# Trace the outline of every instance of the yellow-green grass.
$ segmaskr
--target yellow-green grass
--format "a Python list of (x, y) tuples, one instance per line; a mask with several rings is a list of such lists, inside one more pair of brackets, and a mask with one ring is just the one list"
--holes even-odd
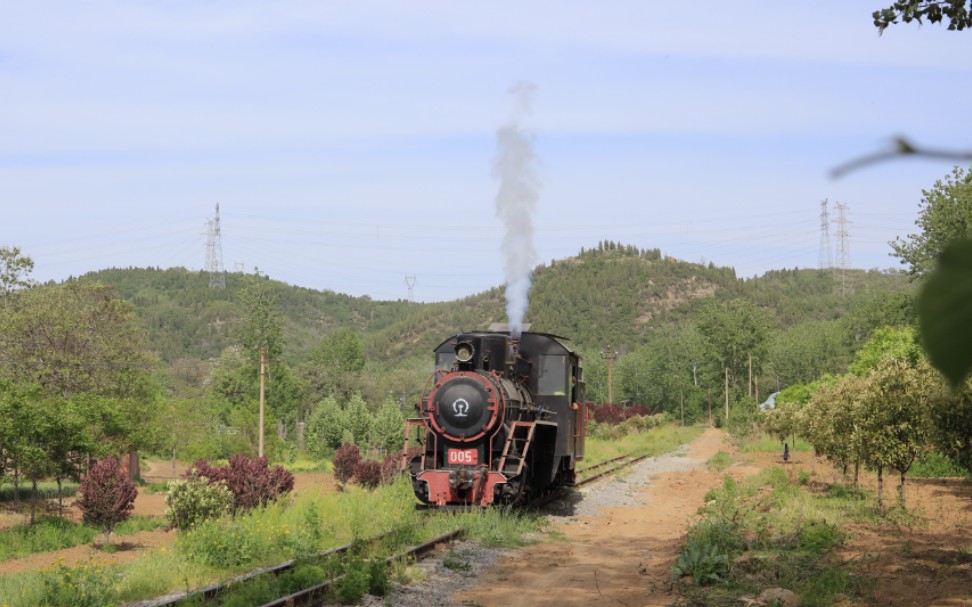
[[(459, 527), (466, 528), (468, 535), (490, 544), (513, 545), (535, 538), (544, 524), (542, 517), (526, 513), (512, 513), (499, 509), (478, 510), (474, 512), (425, 514), (414, 509), (416, 502), (408, 479), (401, 479), (395, 484), (368, 491), (352, 486), (341, 492), (322, 495), (310, 492), (235, 518), (207, 521), (178, 536), (172, 545), (152, 552), (130, 563), (110, 567), (110, 596), (99, 598), (106, 606), (150, 598), (174, 591), (199, 588), (257, 568), (316, 553), (357, 540), (372, 538), (393, 529), (398, 531), (384, 549), (389, 553), (430, 539)], [(46, 571), (0, 576), (0, 604), (11, 607), (70, 604), (59, 602), (59, 597), (82, 592), (91, 579), (84, 565), (55, 567)], [(67, 587), (61, 595), (54, 590)]]
[(746, 453), (774, 453), (778, 452), (782, 453), (784, 446), (784, 442), (789, 446), (790, 451), (810, 452), (814, 449), (808, 442), (800, 438), (793, 438), (783, 442), (776, 437), (764, 433), (760, 433), (750, 437), (738, 444), (739, 450)]
[(585, 456), (579, 467), (588, 467), (623, 455), (630, 454), (655, 456), (676, 450), (680, 446), (690, 442), (704, 431), (704, 426), (691, 426), (683, 427), (675, 425), (666, 425), (643, 432), (635, 432), (617, 439), (605, 439), (594, 437), (586, 437)]

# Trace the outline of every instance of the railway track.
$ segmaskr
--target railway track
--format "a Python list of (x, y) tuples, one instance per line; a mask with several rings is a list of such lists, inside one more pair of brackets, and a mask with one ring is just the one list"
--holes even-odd
[[(355, 542), (327, 550), (305, 559), (288, 561), (272, 567), (261, 568), (218, 584), (213, 585), (193, 591), (129, 604), (124, 607), (178, 607), (182, 605), (219, 604), (232, 589), (263, 576), (278, 576), (292, 571), (299, 563), (318, 562), (322, 563), (347, 556), (355, 552), (361, 552), (379, 545), (402, 530), (392, 530), (367, 540)], [(464, 533), (464, 529), (457, 529), (385, 558), (388, 564), (400, 559), (421, 559), (440, 545), (454, 541)], [(343, 579), (344, 575), (338, 575), (315, 586), (266, 604), (293, 607), (312, 604), (302, 601), (325, 594), (329, 588)]]
[[(218, 605), (234, 588), (263, 576), (278, 576), (291, 571), (298, 565), (298, 561), (292, 560), (273, 567), (263, 568), (218, 584), (190, 592), (148, 601), (132, 603), (125, 607), (176, 607), (189, 604), (195, 605), (204, 604)], [(346, 576), (342, 573), (311, 587), (265, 603), (259, 607), (300, 607), (318, 604)], [(420, 560), (442, 546), (455, 541), (463, 535), (464, 530), (460, 528), (384, 558), (387, 565), (404, 560)], [(585, 486), (649, 457), (627, 454), (578, 470), (578, 474), (597, 472), (576, 482), (575, 487)], [(354, 542), (319, 553), (309, 560), (321, 562), (343, 558), (357, 551), (364, 551), (394, 536), (400, 530), (393, 530), (362, 542)], [(535, 508), (565, 496), (570, 490), (561, 490), (537, 498), (529, 503), (528, 507)], [(308, 562), (307, 558), (299, 562)]]

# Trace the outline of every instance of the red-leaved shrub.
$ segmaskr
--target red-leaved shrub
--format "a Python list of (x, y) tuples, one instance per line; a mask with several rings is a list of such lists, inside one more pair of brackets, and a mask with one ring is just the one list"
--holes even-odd
[(386, 455), (381, 465), (381, 483), (392, 484), (397, 477), (401, 472), (401, 465), (402, 457), (401, 453), (391, 453)]
[(361, 456), (357, 446), (350, 443), (345, 443), (337, 449), (332, 460), (334, 467), (334, 474), (337, 481), (342, 484), (354, 477), (356, 465), (361, 461)]
[(82, 479), (79, 489), (81, 497), (77, 503), (83, 515), (84, 522), (97, 527), (105, 534), (105, 544), (109, 544), (109, 537), (115, 526), (129, 518), (134, 507), (137, 491), (133, 482), (129, 480), (114, 457), (108, 457), (94, 463)]
[(232, 509), (234, 513), (248, 510), (266, 504), (291, 491), (294, 486), (294, 475), (280, 466), (269, 468), (267, 459), (263, 457), (252, 458), (244, 455), (235, 455), (230, 458), (227, 467), (213, 466), (203, 460), (195, 462), (186, 476), (206, 477), (212, 485), (223, 481), (234, 497)]
[(635, 404), (623, 407), (613, 403), (604, 403), (599, 405), (592, 403), (588, 403), (587, 407), (591, 414), (598, 423), (615, 425), (635, 416), (648, 416), (652, 414), (651, 410), (647, 407), (639, 404)]
[(377, 487), (382, 482), (382, 463), (374, 460), (362, 460), (354, 467), (354, 479), (357, 484), (370, 489)]

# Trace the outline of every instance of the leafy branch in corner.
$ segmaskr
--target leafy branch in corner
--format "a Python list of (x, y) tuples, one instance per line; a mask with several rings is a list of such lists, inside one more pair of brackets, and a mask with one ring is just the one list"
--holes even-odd
[(917, 147), (904, 138), (899, 137), (893, 140), (893, 148), (871, 154), (852, 160), (837, 167), (831, 171), (831, 177), (838, 178), (869, 165), (894, 159), (900, 157), (913, 156), (940, 160), (961, 161), (972, 160), (972, 152), (968, 152), (925, 148)]
[(968, 0), (900, 0), (895, 2), (890, 7), (873, 12), (874, 24), (881, 33), (888, 27), (901, 21), (908, 23), (916, 21), (920, 24), (924, 23), (924, 19), (931, 23), (941, 23), (946, 17), (948, 21), (947, 30), (959, 31), (972, 27), (972, 15), (966, 5)]

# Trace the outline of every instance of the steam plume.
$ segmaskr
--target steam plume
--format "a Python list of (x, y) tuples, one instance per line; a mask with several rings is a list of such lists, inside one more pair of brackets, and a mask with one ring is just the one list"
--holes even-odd
[(533, 147), (534, 134), (520, 126), (520, 119), (529, 113), (531, 97), (536, 88), (533, 83), (519, 82), (509, 89), (514, 102), (514, 111), (511, 120), (497, 130), (497, 152), (494, 161), (493, 174), (499, 181), (499, 189), (495, 199), (496, 213), (503, 223), (505, 229), (502, 247), (505, 263), (506, 293), (506, 306), (509, 325), (513, 335), (520, 335), (528, 305), (528, 294), (531, 283), (531, 272), (537, 257), (533, 242), (533, 216), (539, 196), (540, 184), (534, 169), (536, 157)]

